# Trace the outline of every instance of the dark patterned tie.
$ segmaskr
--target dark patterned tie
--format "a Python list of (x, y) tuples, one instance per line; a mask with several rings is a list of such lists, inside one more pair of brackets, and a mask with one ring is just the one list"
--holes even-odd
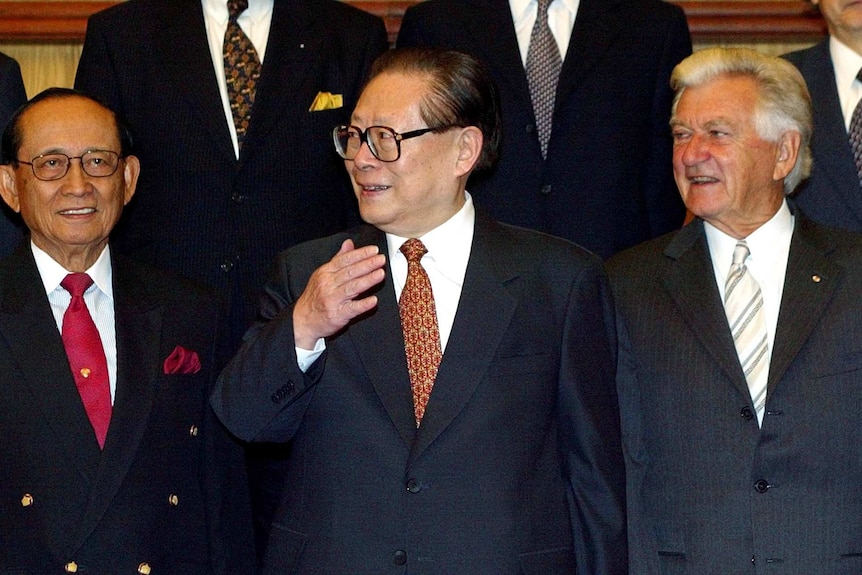
[(549, 27), (547, 11), (552, 0), (538, 0), (538, 9), (535, 23), (531, 33), (526, 64), (526, 71), (536, 122), (536, 126), (543, 158), (546, 157), (552, 126), (555, 97), (562, 61), (558, 47)]
[(427, 249), (419, 239), (409, 239), (399, 248), (408, 261), (407, 278), (399, 300), (400, 315), (404, 336), (406, 356), (413, 395), (414, 411), (417, 427), (421, 424), (442, 357), (441, 345), (435, 305), (430, 281), (420, 262)]
[[(858, 178), (860, 182), (860, 186), (862, 186), (862, 100), (857, 104), (852, 115), (849, 130), (849, 140), (852, 150), (855, 162)], [(857, 74), (857, 79), (862, 82), (862, 69)]]
[(252, 107), (255, 99), (256, 87), (261, 71), (261, 64), (253, 44), (237, 23), (237, 17), (248, 8), (248, 0), (228, 0), (229, 19), (224, 40), (224, 66), (228, 97), (240, 149), (249, 126)]
[(60, 285), (71, 294), (71, 301), (63, 317), (62, 330), (62, 339), (78, 390), (96, 436), (99, 446), (103, 449), (111, 417), (112, 410), (107, 363), (100, 335), (83, 298), (84, 293), (94, 281), (85, 273), (73, 273), (66, 276)]

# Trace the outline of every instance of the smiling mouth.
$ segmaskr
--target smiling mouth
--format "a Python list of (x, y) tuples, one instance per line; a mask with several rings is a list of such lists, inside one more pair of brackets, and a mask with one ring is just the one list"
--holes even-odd
[(368, 192), (372, 192), (385, 191), (383, 190), (389, 189), (390, 186), (381, 185), (373, 186), (367, 186), (363, 185), (362, 187), (361, 185), (362, 190)]
[(82, 208), (63, 210), (59, 211), (59, 215), (86, 215), (91, 214), (96, 212), (96, 208), (87, 207), (89, 208)]
[(689, 181), (694, 184), (703, 184), (714, 183), (718, 181), (717, 179), (712, 177), (706, 176), (695, 176), (689, 178)]

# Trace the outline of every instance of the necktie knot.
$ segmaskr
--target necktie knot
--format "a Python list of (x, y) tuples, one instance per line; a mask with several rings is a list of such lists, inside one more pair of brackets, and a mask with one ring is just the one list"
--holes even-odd
[(428, 250), (421, 241), (415, 238), (410, 238), (401, 245), (400, 250), (404, 255), (409, 263), (419, 263)]
[(538, 7), (537, 18), (541, 18), (545, 16), (551, 3), (554, 0), (538, 0)]
[(87, 273), (70, 273), (61, 281), (60, 285), (70, 293), (74, 297), (81, 297), (92, 284), (94, 283), (92, 278)]
[(745, 261), (750, 254), (750, 250), (746, 242), (743, 240), (737, 243), (734, 249), (732, 262), (734, 266), (745, 266)]
[(233, 20), (237, 19), (241, 13), (247, 9), (249, 4), (248, 0), (228, 0), (227, 5), (228, 3), (229, 18)]

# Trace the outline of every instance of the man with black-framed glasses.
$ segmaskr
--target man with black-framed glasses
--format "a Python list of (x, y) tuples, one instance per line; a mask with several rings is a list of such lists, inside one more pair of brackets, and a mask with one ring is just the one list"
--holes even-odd
[(333, 129), (334, 148), (344, 158), (366, 226), (289, 249), (279, 256), (275, 278), (266, 288), (259, 322), (246, 336), (244, 346), (221, 375), (211, 402), (224, 424), (242, 440), (291, 442), (284, 496), (272, 529), (262, 573), (381, 575), (412, 573), (490, 575), (537, 573), (600, 575), (627, 573), (624, 476), (614, 375), (615, 351), (614, 314), (600, 260), (572, 243), (538, 233), (500, 224), (477, 211), (465, 187), (471, 172), (492, 166), (501, 135), (497, 92), (485, 69), (470, 55), (436, 49), (395, 50), (379, 57), (348, 124)]
[(255, 572), (250, 507), (241, 487), (245, 483), (242, 452), (217, 423), (206, 401), (216, 370), (214, 353), (217, 310), (213, 294), (180, 278), (123, 257), (111, 248), (110, 234), (136, 190), (140, 167), (126, 130), (111, 109), (75, 90), (55, 88), (42, 92), (16, 112), (3, 135), (0, 196), (24, 221), (30, 233), (13, 254), (0, 261), (0, 476), (0, 573), (40, 575), (49, 573), (239, 575)]

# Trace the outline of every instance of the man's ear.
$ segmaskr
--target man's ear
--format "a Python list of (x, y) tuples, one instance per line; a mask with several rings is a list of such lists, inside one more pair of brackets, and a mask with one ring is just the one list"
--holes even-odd
[(782, 180), (790, 173), (796, 164), (801, 143), (801, 135), (796, 131), (791, 130), (783, 133), (778, 142), (776, 162), (773, 174), (773, 179), (777, 181)]
[(18, 195), (16, 178), (14, 172), (14, 168), (10, 165), (0, 165), (0, 195), (8, 206), (17, 213), (20, 213), (20, 203)]
[(458, 138), (458, 148), (459, 152), (456, 167), (458, 177), (468, 175), (474, 168), (482, 154), (484, 140), (483, 135), (480, 129), (474, 126), (469, 126), (462, 128)]

